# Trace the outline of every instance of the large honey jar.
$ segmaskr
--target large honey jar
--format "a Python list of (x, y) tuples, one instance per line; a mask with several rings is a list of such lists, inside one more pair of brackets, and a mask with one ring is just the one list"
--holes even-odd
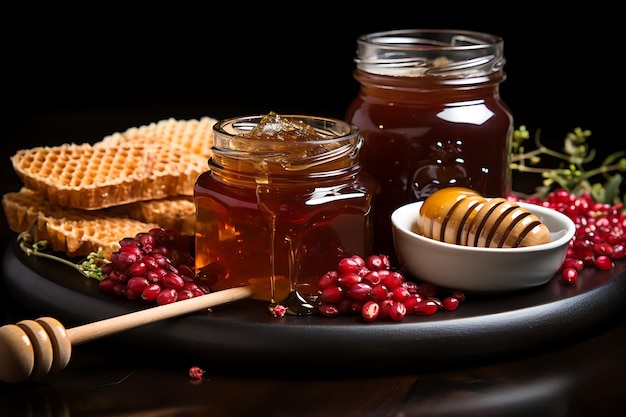
[(197, 210), (195, 256), (197, 276), (214, 290), (247, 285), (254, 286), (256, 298), (270, 301), (270, 311), (277, 303), (287, 307), (287, 314), (306, 315), (314, 311), (319, 279), (324, 273), (335, 268), (341, 258), (354, 254), (366, 256), (372, 253), (371, 205), (378, 186), (370, 176), (361, 172), (359, 153), (363, 140), (357, 127), (342, 121), (320, 117), (270, 114), (262, 116), (240, 117), (219, 121), (214, 126), (214, 145), (208, 171), (200, 175), (196, 183), (194, 197)]
[(390, 215), (394, 209), (406, 203), (424, 199), (438, 189), (449, 186), (458, 186), (472, 189), (487, 197), (504, 197), (511, 192), (510, 141), (513, 130), (513, 119), (509, 109), (500, 96), (499, 86), (505, 80), (502, 38), (484, 33), (449, 30), (398, 30), (362, 35), (357, 40), (356, 68), (353, 75), (360, 85), (360, 91), (347, 110), (346, 121), (359, 127), (364, 138), (364, 144), (360, 154), (363, 168), (377, 180), (382, 189), (374, 204), (374, 251), (390, 253), (393, 249)]

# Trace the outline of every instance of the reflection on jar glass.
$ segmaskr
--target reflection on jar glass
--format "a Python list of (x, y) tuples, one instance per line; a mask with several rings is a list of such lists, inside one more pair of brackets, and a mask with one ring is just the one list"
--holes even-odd
[(371, 254), (372, 242), (370, 217), (372, 200), (377, 189), (376, 183), (369, 175), (361, 173), (359, 154), (363, 139), (357, 127), (342, 121), (312, 116), (278, 115), (271, 113), (265, 116), (241, 117), (224, 120), (215, 124), (213, 155), (209, 162), (209, 170), (198, 178), (195, 189), (195, 199), (197, 211), (196, 232), (196, 269), (199, 279), (215, 290), (254, 284), (256, 297), (270, 302), (270, 312), (277, 303), (287, 306), (287, 314), (308, 315), (316, 311), (317, 283), (324, 273), (335, 268), (340, 258), (354, 254), (365, 256)]
[(488, 197), (505, 196), (511, 192), (510, 142), (513, 131), (513, 117), (499, 94), (499, 85), (505, 80), (503, 48), (503, 40), (496, 36), (477, 32), (446, 30), (400, 30), (364, 35), (358, 38), (355, 77), (360, 85), (360, 92), (347, 109), (346, 120), (359, 127), (364, 138), (361, 159), (364, 170), (372, 175), (382, 187), (374, 206), (374, 251), (390, 253), (393, 249), (390, 215), (397, 207), (413, 201), (422, 200), (438, 189), (448, 186), (459, 186), (471, 188)]

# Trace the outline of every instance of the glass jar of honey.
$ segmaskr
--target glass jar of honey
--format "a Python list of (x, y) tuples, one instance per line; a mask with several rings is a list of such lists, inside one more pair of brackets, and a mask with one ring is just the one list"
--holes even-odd
[(194, 197), (197, 210), (195, 253), (197, 278), (215, 291), (232, 287), (252, 285), (256, 298), (269, 301), (270, 311), (278, 304), (285, 306), (289, 315), (307, 315), (315, 312), (319, 278), (326, 272), (334, 269), (341, 258), (355, 254), (366, 256), (372, 253), (371, 205), (378, 186), (371, 176), (361, 172), (359, 153), (363, 140), (357, 127), (342, 121), (320, 117), (270, 114), (263, 116), (238, 117), (219, 121), (214, 126), (214, 143), (208, 171), (200, 175), (196, 183)]
[(346, 121), (359, 127), (364, 138), (364, 144), (360, 154), (363, 168), (377, 180), (382, 189), (373, 206), (374, 232), (374, 251), (393, 253), (390, 217), (392, 210), (406, 203), (424, 199), (438, 189), (449, 186), (459, 186), (472, 189), (487, 197), (506, 196), (511, 192), (510, 142), (513, 131), (513, 119), (509, 109), (500, 96), (498, 87), (505, 80), (503, 48), (503, 39), (486, 33), (450, 30), (397, 30), (363, 35), (358, 38), (355, 77), (360, 85), (360, 91), (347, 110)]

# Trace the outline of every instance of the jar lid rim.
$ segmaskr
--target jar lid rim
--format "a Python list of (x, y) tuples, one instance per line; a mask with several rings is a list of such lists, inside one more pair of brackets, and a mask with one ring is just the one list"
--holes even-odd
[(395, 30), (376, 32), (360, 35), (357, 39), (357, 43), (366, 43), (374, 45), (383, 45), (388, 48), (409, 49), (431, 49), (448, 50), (471, 49), (479, 49), (496, 44), (503, 43), (503, 38), (499, 36), (484, 32), (464, 30), (442, 29), (400, 29)]

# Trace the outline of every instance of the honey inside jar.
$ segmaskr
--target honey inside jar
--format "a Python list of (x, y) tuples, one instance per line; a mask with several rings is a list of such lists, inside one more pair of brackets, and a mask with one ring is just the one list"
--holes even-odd
[(256, 298), (269, 301), (270, 307), (278, 303), (285, 305), (290, 315), (310, 315), (315, 308), (317, 285), (320, 276), (334, 267), (341, 258), (353, 254), (365, 256), (371, 253), (370, 209), (377, 186), (372, 178), (361, 172), (358, 156), (362, 141), (358, 128), (342, 121), (308, 116), (282, 116), (271, 113), (264, 116), (243, 117), (224, 120), (215, 124), (213, 155), (209, 161), (209, 170), (199, 177), (195, 185), (196, 221), (196, 268), (198, 279), (206, 283), (213, 291), (244, 285), (254, 285)]
[(358, 126), (364, 138), (361, 160), (364, 170), (373, 176), (382, 187), (373, 209), (375, 251), (381, 252), (393, 247), (390, 214), (400, 206), (415, 201), (421, 201), (441, 188), (455, 186), (470, 188), (487, 197), (506, 197), (511, 191), (511, 174), (509, 165), (510, 141), (513, 131), (513, 116), (500, 95), (499, 86), (506, 78), (504, 71), (503, 38), (485, 33), (452, 30), (410, 29), (365, 34), (358, 38), (354, 77), (359, 84), (359, 92), (346, 110), (346, 120)]

